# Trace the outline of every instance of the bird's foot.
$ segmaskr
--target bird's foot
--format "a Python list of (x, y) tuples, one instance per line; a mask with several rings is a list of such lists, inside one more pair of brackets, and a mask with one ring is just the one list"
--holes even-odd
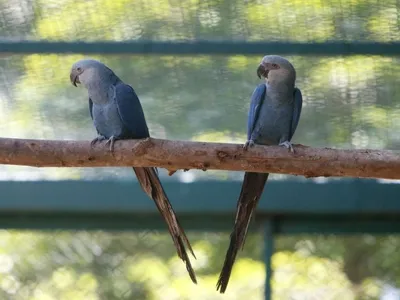
[(244, 150), (247, 151), (249, 147), (250, 147), (250, 148), (254, 146), (254, 144), (255, 144), (253, 140), (250, 140), (246, 141), (243, 147)]
[(102, 135), (98, 135), (95, 139), (92, 140), (90, 146), (91, 144), (92, 149), (96, 143), (101, 141), (106, 140), (106, 137)]
[(109, 143), (110, 146), (109, 147), (110, 152), (112, 152), (113, 154), (114, 150), (114, 145), (116, 140), (118, 140), (118, 138), (114, 136), (111, 136), (107, 141), (105, 145), (106, 147)]
[(292, 143), (288, 141), (285, 141), (281, 143), (280, 142), (279, 146), (283, 146), (287, 148), (290, 152), (295, 153)]

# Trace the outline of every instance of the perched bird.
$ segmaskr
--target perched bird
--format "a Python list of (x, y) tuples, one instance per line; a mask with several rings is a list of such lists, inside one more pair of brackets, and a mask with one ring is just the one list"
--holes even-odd
[[(110, 151), (113, 151), (114, 142), (119, 139), (144, 139), (150, 136), (141, 104), (133, 88), (125, 83), (110, 69), (102, 63), (96, 60), (88, 59), (84, 59), (73, 64), (70, 75), (71, 82), (75, 86), (80, 83), (87, 89), (89, 98), (89, 111), (98, 135), (92, 142), (92, 145), (99, 141), (107, 140), (106, 145), (110, 143)], [(148, 167), (132, 167), (142, 188), (155, 203), (166, 222), (173, 241), (176, 247), (179, 257), (186, 263), (186, 267), (193, 282), (197, 283), (195, 274), (185, 248), (188, 248), (194, 257), (195, 256), (189, 241), (185, 233), (178, 220), (158, 177), (156, 168)]]
[[(247, 134), (247, 140), (243, 148), (246, 150), (255, 144), (264, 145), (280, 145), (285, 147), (294, 152), (293, 146), (290, 141), (297, 127), (301, 113), (302, 103), (302, 96), (300, 90), (295, 87), (296, 73), (294, 68), (290, 62), (284, 58), (276, 55), (268, 55), (263, 58), (257, 70), (257, 74), (259, 78), (264, 77), (265, 83), (258, 85), (251, 96), (251, 101), (248, 115)], [(231, 234), (229, 247), (227, 251), (224, 263), (217, 285), (217, 289), (220, 293), (224, 293), (227, 287), (235, 259), (240, 248), (243, 248), (247, 232), (252, 215), (255, 210), (262, 193), (269, 174), (267, 173), (261, 173), (245, 172), (244, 179), (240, 195), (237, 204), (237, 211), (233, 231)]]

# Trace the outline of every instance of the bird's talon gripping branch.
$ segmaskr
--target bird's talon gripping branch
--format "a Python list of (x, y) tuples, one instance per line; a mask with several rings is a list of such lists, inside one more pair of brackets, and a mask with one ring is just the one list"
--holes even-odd
[(295, 153), (292, 143), (288, 141), (286, 141), (281, 143), (280, 142), (279, 146), (283, 146), (287, 148), (290, 152)]
[(96, 143), (102, 141), (106, 139), (104, 136), (100, 135), (99, 134), (96, 138), (91, 141), (91, 147), (93, 148)]
[(109, 149), (111, 153), (112, 152), (113, 154), (114, 150), (114, 145), (116, 140), (117, 140), (119, 139), (114, 136), (111, 136), (107, 141), (105, 145), (105, 146), (109, 145)]
[(247, 141), (246, 141), (243, 147), (244, 150), (247, 151), (249, 147), (250, 147), (250, 148), (254, 146), (254, 142), (253, 140), (249, 140)]

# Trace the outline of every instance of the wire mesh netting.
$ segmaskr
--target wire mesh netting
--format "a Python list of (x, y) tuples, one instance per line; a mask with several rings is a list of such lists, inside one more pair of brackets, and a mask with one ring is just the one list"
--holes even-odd
[[(399, 39), (400, 6), (397, 1), (334, 0), (286, 1), (219, 0), (209, 1), (154, 1), (98, 0), (88, 1), (0, 0), (0, 38), (6, 40), (24, 39), (62, 41), (184, 40), (217, 39), (256, 41), (395, 41)], [(176, 256), (169, 235), (151, 232), (130, 233), (71, 231), (1, 231), (0, 236), (0, 299), (7, 299), (244, 299), (262, 299), (265, 274), (261, 251), (263, 243), (259, 235), (249, 237), (237, 263), (226, 296), (215, 293), (215, 285), (229, 237), (227, 233), (206, 233), (189, 235), (199, 260), (193, 261), (202, 284), (194, 287), (189, 280), (183, 264)], [(247, 113), (250, 95), (257, 84), (256, 70), (261, 56), (174, 56), (114, 55), (110, 56), (92, 56), (107, 64), (126, 82), (134, 87), (141, 101), (152, 136), (161, 138), (227, 142), (243, 142), (245, 138)], [(357, 148), (400, 149), (400, 112), (398, 79), (400, 75), (399, 58), (383, 56), (342, 56), (331, 57), (289, 56), (297, 70), (297, 86), (301, 89), (304, 99), (302, 117), (293, 142), (314, 146)], [(399, 237), (385, 236), (330, 237), (290, 236), (279, 239), (273, 261), (275, 272), (273, 284), (274, 299), (400, 299), (394, 286), (399, 286)], [(74, 88), (69, 81), (70, 66), (84, 55), (22, 55), (0, 54), (0, 129), (3, 137), (51, 139), (92, 139), (96, 134), (89, 115), (86, 91)], [(34, 169), (22, 167), (0, 166), (0, 179), (5, 180), (134, 178), (131, 170), (119, 168), (81, 169)], [(174, 174), (174, 178), (185, 181), (214, 177), (223, 180), (243, 179), (240, 172), (190, 172)]]
[(390, 41), (399, 39), (399, 9), (398, 2), (394, 0), (379, 2), (371, 0), (354, 0), (350, 1), (330, 0), (286, 1), (250, 0), (246, 1), (212, 0), (201, 1), (159, 0), (146, 1), (106, 0), (85, 1), (65, 0), (61, 1), (27, 0), (4, 0), (0, 2), (1, 14), (0, 26), (3, 36), (11, 39), (30, 38), (28, 39), (72, 40), (115, 40), (142, 39), (160, 40), (197, 39), (214, 39), (219, 38), (240, 40), (322, 41), (329, 40)]

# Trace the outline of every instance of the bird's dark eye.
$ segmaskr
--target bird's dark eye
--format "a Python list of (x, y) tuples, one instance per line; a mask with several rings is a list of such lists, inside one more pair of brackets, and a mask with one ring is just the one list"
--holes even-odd
[(278, 68), (278, 65), (274, 63), (272, 65), (273, 68)]
[(78, 73), (79, 72), (82, 70), (79, 66), (77, 69)]

